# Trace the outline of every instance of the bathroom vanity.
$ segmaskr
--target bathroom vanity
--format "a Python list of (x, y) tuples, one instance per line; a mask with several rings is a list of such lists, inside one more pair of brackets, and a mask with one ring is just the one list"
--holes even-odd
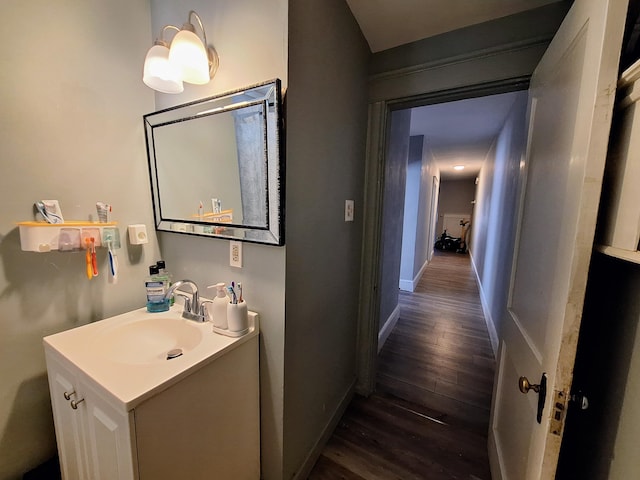
[(256, 479), (260, 477), (259, 440), (258, 315), (250, 312), (250, 332), (235, 338), (213, 333), (211, 323), (198, 323), (181, 318), (181, 307), (177, 305), (163, 313), (149, 313), (141, 309), (43, 338), (62, 475), (66, 480), (87, 479), (125, 479), (156, 480), (161, 478), (218, 479)]

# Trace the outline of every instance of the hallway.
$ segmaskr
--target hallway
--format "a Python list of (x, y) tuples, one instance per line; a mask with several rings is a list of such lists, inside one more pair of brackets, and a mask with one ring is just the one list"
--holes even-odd
[(314, 480), (433, 479), (490, 480), (487, 452), (487, 434), (495, 363), (482, 312), (478, 291), (468, 255), (437, 252), (423, 275), (414, 293), (400, 292), (400, 319), (379, 355), (377, 391), (368, 398), (355, 397), (325, 448), (308, 479)]

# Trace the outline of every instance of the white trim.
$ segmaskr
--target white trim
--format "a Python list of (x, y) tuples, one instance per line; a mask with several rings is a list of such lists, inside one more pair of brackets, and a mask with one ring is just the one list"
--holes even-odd
[(400, 290), (410, 292), (414, 292), (415, 288), (415, 280), (408, 280), (400, 279), (399, 284), (399, 286)]
[(488, 449), (490, 468), (491, 478), (494, 480), (503, 480), (503, 473), (505, 470), (504, 462), (502, 456), (502, 450), (498, 448), (498, 443), (493, 428), (490, 427), (488, 439)]
[(400, 315), (400, 308), (399, 303), (385, 322), (383, 327), (380, 330), (378, 336), (378, 353), (380, 352), (384, 344), (388, 338), (390, 334), (396, 325)]
[(415, 277), (411, 280), (406, 280), (400, 279), (399, 284), (399, 288), (404, 291), (414, 292), (416, 287), (426, 268), (430, 262), (428, 258), (424, 263), (419, 271)]
[(480, 296), (481, 304), (483, 312), (483, 317), (485, 321), (490, 339), (494, 358), (497, 358), (499, 342), (499, 336), (495, 327), (495, 323), (492, 317), (488, 302), (484, 291), (482, 287), (482, 283), (480, 279), (472, 253), (469, 251), (473, 272), (474, 272)]
[(596, 245), (595, 250), (609, 256), (613, 257), (638, 264), (640, 264), (640, 252), (636, 251), (631, 251), (618, 248), (610, 246), (602, 245)]
[(356, 381), (355, 378), (348, 388), (329, 421), (323, 430), (320, 436), (307, 456), (298, 471), (294, 476), (292, 480), (302, 480), (307, 479), (321, 454), (326, 444), (332, 435), (339, 422), (343, 416), (354, 395)]

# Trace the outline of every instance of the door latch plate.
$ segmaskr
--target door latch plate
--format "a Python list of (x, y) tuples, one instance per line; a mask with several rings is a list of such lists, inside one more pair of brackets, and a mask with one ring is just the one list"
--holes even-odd
[(563, 430), (567, 404), (568, 399), (566, 394), (562, 391), (555, 390), (554, 395), (552, 413), (550, 423), (550, 433), (559, 436), (561, 436)]

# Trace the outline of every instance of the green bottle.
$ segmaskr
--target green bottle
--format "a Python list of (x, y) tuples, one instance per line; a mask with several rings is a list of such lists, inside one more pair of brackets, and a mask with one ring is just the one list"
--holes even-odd
[(165, 298), (169, 285), (165, 277), (159, 275), (159, 270), (156, 264), (149, 267), (149, 277), (146, 279), (145, 283), (147, 298), (147, 311), (152, 313), (163, 312), (169, 310), (169, 300)]

